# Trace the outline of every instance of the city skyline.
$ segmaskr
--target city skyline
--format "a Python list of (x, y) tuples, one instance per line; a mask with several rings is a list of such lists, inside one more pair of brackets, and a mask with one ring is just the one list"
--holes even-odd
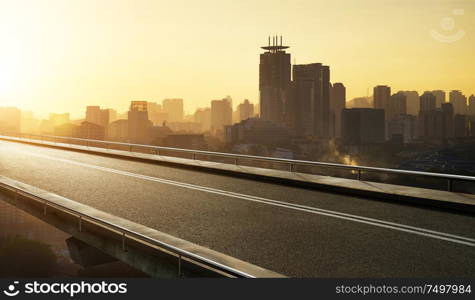
[[(16, 106), (44, 117), (50, 112), (70, 112), (73, 119), (83, 115), (85, 103), (126, 111), (131, 100), (160, 101), (166, 98), (184, 98), (186, 112), (191, 113), (198, 107), (209, 106), (210, 101), (230, 95), (234, 100), (234, 107), (245, 99), (258, 104), (258, 48), (267, 42), (267, 35), (275, 33), (284, 37), (284, 44), (291, 46), (292, 63), (303, 64), (318, 62), (332, 66), (332, 82), (343, 82), (347, 89), (347, 99), (369, 95), (368, 91), (378, 85), (390, 85), (394, 91), (403, 90), (461, 90), (467, 96), (475, 93), (473, 85), (475, 62), (470, 58), (475, 46), (474, 37), (470, 31), (475, 21), (467, 16), (474, 11), (475, 3), (468, 1), (431, 1), (431, 6), (424, 1), (391, 1), (338, 1), (332, 4), (315, 1), (301, 1), (295, 4), (271, 2), (274, 9), (268, 10), (266, 1), (257, 3), (254, 11), (242, 20), (225, 17), (247, 7), (243, 5), (235, 6), (228, 2), (210, 5), (206, 0), (200, 5), (205, 14), (199, 17), (192, 14), (194, 4), (188, 4), (184, 10), (181, 3), (166, 5), (159, 1), (134, 1), (132, 13), (129, 9), (132, 5), (132, 1), (114, 2), (104, 1), (97, 5), (95, 13), (90, 14), (91, 1), (77, 2), (71, 5), (55, 1), (2, 3), (2, 18), (5, 24), (0, 31), (0, 37), (6, 46), (0, 51), (0, 106)], [(440, 22), (450, 16), (455, 22), (455, 26), (467, 32), (464, 37), (452, 43), (443, 43), (430, 36), (431, 29), (440, 29)], [(213, 18), (224, 27), (210, 33), (210, 23), (203, 19)], [(181, 23), (170, 26), (173, 13), (182, 12)], [(325, 9), (318, 22), (308, 11)], [(284, 12), (288, 12), (290, 23), (282, 24), (279, 20)], [(390, 17), (403, 16), (406, 21), (402, 24), (399, 17), (392, 21)], [(463, 14), (452, 15), (454, 9), (462, 10)]]

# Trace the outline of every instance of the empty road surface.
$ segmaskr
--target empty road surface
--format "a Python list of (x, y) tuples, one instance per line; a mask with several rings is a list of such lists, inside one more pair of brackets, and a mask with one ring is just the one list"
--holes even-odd
[(288, 276), (301, 277), (444, 277), (448, 276), (469, 277), (475, 275), (475, 218), (471, 216), (318, 191), (154, 164), (10, 142), (0, 141), (0, 175), (26, 183), (144, 225)]

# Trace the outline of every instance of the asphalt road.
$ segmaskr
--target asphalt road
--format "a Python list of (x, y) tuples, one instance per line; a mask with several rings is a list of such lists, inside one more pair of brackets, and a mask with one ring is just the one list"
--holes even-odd
[(172, 167), (10, 142), (0, 141), (0, 175), (15, 179), (175, 236), (289, 276), (304, 277), (471, 277), (475, 274), (475, 218), (471, 216), (324, 192)]

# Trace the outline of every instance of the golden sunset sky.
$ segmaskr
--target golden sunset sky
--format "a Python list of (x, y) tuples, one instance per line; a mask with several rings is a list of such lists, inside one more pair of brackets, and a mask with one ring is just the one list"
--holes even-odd
[[(363, 96), (377, 84), (388, 84), (394, 91), (405, 90), (461, 89), (467, 96), (475, 92), (475, 0), (239, 0), (186, 0), (0, 0), (0, 106), (14, 106), (33, 111), (39, 116), (45, 116), (49, 112), (71, 112), (73, 117), (83, 117), (86, 105), (99, 105), (125, 111), (131, 100), (160, 101), (165, 98), (184, 98), (186, 111), (191, 113), (198, 107), (208, 106), (210, 101), (231, 95), (235, 105), (245, 98), (258, 103), (258, 69), (260, 46), (265, 45), (269, 34), (283, 35), (284, 43), (291, 46), (292, 62), (303, 63), (321, 62), (330, 65), (332, 82), (343, 82), (347, 88), (348, 98)], [(448, 43), (441, 42), (440, 36), (456, 40)], [(439, 35), (430, 34), (434, 29)]]

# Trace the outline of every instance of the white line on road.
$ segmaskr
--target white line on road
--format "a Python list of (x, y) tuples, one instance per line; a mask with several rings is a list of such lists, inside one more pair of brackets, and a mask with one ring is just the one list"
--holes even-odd
[(174, 181), (166, 179), (138, 174), (120, 170), (65, 159), (19, 150), (24, 154), (61, 162), (84, 167), (141, 179), (180, 187), (239, 199), (299, 211), (331, 217), (365, 224), (394, 230), (418, 235), (451, 242), (468, 246), (475, 247), (475, 239), (426, 229), (392, 222), (349, 214), (340, 212), (301, 205), (249, 195), (212, 188)]

